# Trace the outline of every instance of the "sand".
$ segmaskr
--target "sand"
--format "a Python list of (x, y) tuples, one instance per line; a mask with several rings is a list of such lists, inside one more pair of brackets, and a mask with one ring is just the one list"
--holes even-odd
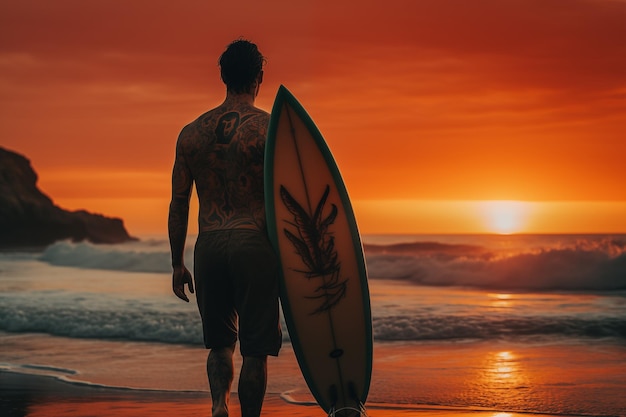
[[(75, 417), (174, 416), (183, 417), (210, 416), (210, 397), (208, 392), (171, 392), (116, 389), (70, 383), (48, 376), (20, 374), (2, 371), (0, 375), (0, 414), (4, 417), (44, 417), (56, 416)], [(496, 417), (547, 416), (544, 414), (534, 414), (507, 412), (494, 410), (445, 408), (430, 406), (415, 406), (368, 404), (368, 416), (373, 417), (392, 416), (411, 417), (445, 417), (450, 416), (471, 417)], [(268, 394), (265, 401), (262, 416), (287, 417), (314, 417), (327, 415), (316, 405), (290, 404), (286, 398), (276, 394)], [(239, 416), (240, 412), (235, 392), (231, 401), (231, 416)]]

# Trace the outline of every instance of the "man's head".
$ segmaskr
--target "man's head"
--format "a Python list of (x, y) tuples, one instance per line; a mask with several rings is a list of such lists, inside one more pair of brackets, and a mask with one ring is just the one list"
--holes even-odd
[(238, 93), (238, 94), (256, 92), (254, 90), (262, 80), (263, 73), (262, 69), (265, 62), (265, 58), (260, 52), (255, 44), (246, 40), (239, 39), (231, 43), (220, 57), (219, 61), (219, 65), (221, 69), (221, 78), (226, 85), (229, 92)]

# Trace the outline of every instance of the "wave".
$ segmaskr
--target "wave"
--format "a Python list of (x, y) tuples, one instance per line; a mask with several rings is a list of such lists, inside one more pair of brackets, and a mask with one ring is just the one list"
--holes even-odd
[(153, 301), (115, 298), (101, 295), (42, 291), (36, 292), (32, 291), (25, 295), (0, 295), (0, 330), (17, 333), (44, 333), (58, 336), (93, 339), (113, 339), (185, 344), (202, 344), (202, 331), (198, 314), (193, 306), (183, 305), (186, 309), (176, 307), (172, 301), (155, 297)]
[(607, 237), (591, 237), (549, 247), (535, 247), (510, 250), (500, 250), (474, 245), (445, 244), (434, 242), (421, 242), (387, 245), (365, 245), (369, 278), (407, 280), (420, 285), (445, 286), (465, 286), (507, 291), (606, 291), (626, 289), (626, 241)]
[[(478, 243), (445, 243), (434, 241), (401, 243), (384, 245), (364, 244), (368, 273), (370, 278), (405, 280), (419, 285), (442, 286), (465, 286), (506, 291), (606, 291), (626, 289), (626, 237), (584, 236), (550, 242), (538, 238), (533, 245), (525, 243), (522, 236), (515, 248), (499, 248), (484, 238), (476, 239)], [(171, 273), (169, 245), (166, 240), (149, 240), (116, 245), (96, 245), (88, 243), (59, 242), (49, 246), (38, 259), (51, 265), (132, 272)], [(186, 263), (192, 271), (193, 265), (193, 245), (186, 248)]]
[(605, 338), (626, 339), (626, 319), (617, 317), (594, 317), (586, 318), (571, 316), (562, 316), (552, 317), (540, 316), (532, 317), (491, 316), (487, 317), (483, 315), (469, 316), (456, 316), (427, 315), (423, 316), (395, 316), (374, 318), (374, 338), (383, 341), (431, 341), (476, 339), (481, 340), (491, 340), (525, 338), (543, 338), (547, 337), (568, 338)]
[[(197, 345), (202, 345), (202, 331), (196, 305), (182, 303), (165, 297), (142, 298), (141, 301), (95, 294), (84, 294), (48, 291), (30, 292), (23, 295), (14, 293), (0, 294), (0, 330), (16, 333), (45, 333), (58, 336), (78, 338), (139, 341)], [(512, 340), (519, 338), (610, 338), (626, 340), (626, 316), (610, 312), (587, 314), (514, 315), (501, 313), (479, 314), (443, 314), (439, 312), (413, 312), (384, 316), (373, 316), (373, 330), (375, 341), (443, 341), (468, 339), (491, 340), (495, 339)], [(283, 320), (284, 341), (289, 341), (289, 336)]]
[[(169, 247), (166, 241), (150, 240), (148, 241), (132, 242), (114, 245), (97, 245), (86, 242), (75, 243), (67, 241), (58, 242), (48, 246), (38, 258), (42, 261), (57, 266), (62, 266), (91, 269), (111, 270), (129, 272), (164, 273), (171, 273), (171, 264)], [(192, 266), (192, 254), (193, 248), (186, 248), (186, 263)]]

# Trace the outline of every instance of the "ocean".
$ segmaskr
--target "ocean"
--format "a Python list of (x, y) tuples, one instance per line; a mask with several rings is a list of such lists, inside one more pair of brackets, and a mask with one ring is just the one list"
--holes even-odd
[[(373, 312), (374, 367), (368, 404), (375, 407), (409, 407), (425, 405), (539, 413), (609, 416), (626, 415), (626, 235), (367, 235), (363, 237)], [(150, 237), (119, 245), (59, 242), (39, 252), (0, 252), (0, 370), (52, 376), (74, 383), (116, 387), (132, 390), (207, 391), (201, 328), (194, 297), (188, 305), (171, 294), (169, 246), (165, 237)], [(283, 350), (278, 358), (270, 358), (268, 392), (281, 394), (285, 400), (304, 404), (312, 401), (297, 366), (285, 326)], [(193, 237), (188, 238), (187, 265), (192, 271)]]

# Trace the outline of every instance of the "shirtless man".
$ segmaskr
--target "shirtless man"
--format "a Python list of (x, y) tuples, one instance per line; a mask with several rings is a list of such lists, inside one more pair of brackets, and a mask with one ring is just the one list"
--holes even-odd
[[(210, 350), (207, 361), (207, 370), (212, 400), (212, 417), (228, 417), (229, 396), (234, 374), (233, 355), (238, 337), (243, 358), (238, 388), (242, 417), (259, 417), (261, 410), (267, 382), (267, 355), (277, 355), (281, 344), (278, 303), (277, 258), (267, 238), (263, 192), (263, 159), (269, 117), (268, 113), (253, 106), (263, 78), (262, 69), (265, 59), (252, 42), (239, 40), (230, 44), (220, 58), (221, 77), (226, 85), (226, 99), (220, 106), (202, 115), (183, 129), (178, 138), (172, 177), (172, 195), (168, 223), (173, 269), (173, 291), (180, 299), (189, 302), (184, 286), (194, 293), (194, 283), (202, 321), (205, 347)], [(199, 201), (199, 233), (194, 252), (194, 280), (184, 264), (183, 255), (187, 229), (191, 191), (194, 181)]]

